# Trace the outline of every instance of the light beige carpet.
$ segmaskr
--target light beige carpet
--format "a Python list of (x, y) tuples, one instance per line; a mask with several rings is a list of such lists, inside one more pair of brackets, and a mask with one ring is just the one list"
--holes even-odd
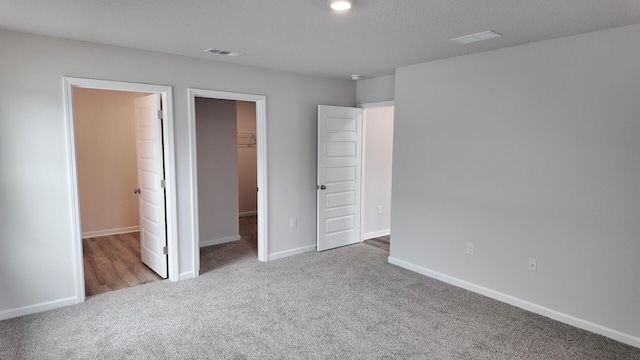
[(163, 281), (98, 295), (78, 305), (0, 322), (0, 359), (546, 359), (640, 359), (640, 350), (513, 307), (388, 264), (387, 252), (363, 243), (320, 253), (312, 252), (266, 263), (257, 262), (253, 240), (210, 247), (203, 252), (203, 267), (209, 271), (196, 279), (174, 283)]

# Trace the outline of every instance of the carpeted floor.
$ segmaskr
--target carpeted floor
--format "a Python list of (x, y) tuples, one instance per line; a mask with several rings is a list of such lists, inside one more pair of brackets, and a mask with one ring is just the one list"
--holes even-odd
[(211, 246), (200, 249), (200, 257), (201, 261), (200, 272), (201, 275), (223, 266), (237, 262), (241, 260), (248, 261), (257, 261), (257, 216), (247, 216), (239, 218), (239, 229), (241, 240), (219, 246)]
[(253, 245), (244, 241), (203, 249), (203, 275), (196, 279), (174, 283), (167, 281), (157, 282), (97, 295), (78, 305), (0, 322), (0, 359), (436, 359), (640, 359), (640, 350), (513, 307), (388, 264), (386, 251), (362, 243), (321, 253), (311, 252), (266, 263), (257, 262)]

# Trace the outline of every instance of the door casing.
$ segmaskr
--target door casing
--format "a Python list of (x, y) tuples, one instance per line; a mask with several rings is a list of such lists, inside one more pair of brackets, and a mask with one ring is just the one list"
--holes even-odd
[(172, 90), (170, 86), (101, 80), (70, 77), (63, 77), (63, 89), (66, 132), (67, 138), (67, 149), (71, 182), (70, 192), (72, 196), (72, 234), (74, 241), (74, 251), (76, 295), (76, 303), (85, 302), (84, 271), (82, 240), (77, 168), (73, 104), (73, 89), (77, 87), (104, 90), (156, 93), (161, 95), (163, 106), (163, 141), (166, 188), (166, 198), (168, 262), (169, 280), (174, 281), (179, 281), (178, 257), (176, 195), (174, 138)]

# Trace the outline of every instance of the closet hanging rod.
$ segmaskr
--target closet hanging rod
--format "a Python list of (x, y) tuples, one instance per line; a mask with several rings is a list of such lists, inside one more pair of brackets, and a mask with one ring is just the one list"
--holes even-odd
[[(242, 148), (246, 147), (251, 148), (255, 148), (257, 144), (256, 132), (237, 132), (238, 138), (237, 146)], [(241, 137), (244, 141), (239, 141)], [(244, 139), (247, 139), (248, 137), (248, 141)]]

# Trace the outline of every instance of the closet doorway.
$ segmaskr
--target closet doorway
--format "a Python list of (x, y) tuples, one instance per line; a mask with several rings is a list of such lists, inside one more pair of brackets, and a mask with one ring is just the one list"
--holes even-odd
[[(227, 258), (232, 259), (242, 253), (262, 261), (267, 261), (266, 164), (264, 96), (190, 89), (190, 117), (192, 129), (193, 203), (194, 260), (196, 276), (203, 272), (213, 270), (212, 261), (200, 262), (202, 254), (207, 261), (216, 256), (215, 251), (227, 251), (237, 249), (238, 253), (230, 254)], [(234, 243), (219, 247), (209, 247), (228, 243)], [(215, 259), (214, 263), (220, 263), (219, 259)]]

